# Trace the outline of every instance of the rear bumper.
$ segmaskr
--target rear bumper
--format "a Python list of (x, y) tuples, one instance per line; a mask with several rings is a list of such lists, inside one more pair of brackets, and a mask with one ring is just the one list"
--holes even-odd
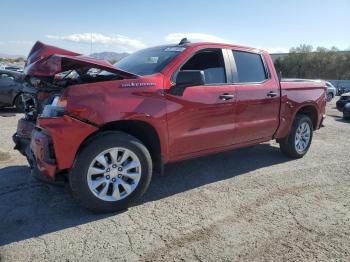
[(323, 123), (326, 117), (326, 115), (324, 114), (321, 119), (320, 122), (319, 126), (317, 127), (319, 128), (323, 127)]

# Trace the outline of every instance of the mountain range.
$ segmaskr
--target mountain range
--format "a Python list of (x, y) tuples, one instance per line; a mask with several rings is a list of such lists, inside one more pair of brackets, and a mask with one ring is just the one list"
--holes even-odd
[(0, 58), (10, 59), (25, 58), (25, 56), (23, 55), (16, 55), (8, 54), (0, 53)]

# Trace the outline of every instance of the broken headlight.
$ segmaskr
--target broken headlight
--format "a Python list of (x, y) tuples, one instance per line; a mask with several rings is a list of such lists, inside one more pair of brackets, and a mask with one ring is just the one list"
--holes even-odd
[(55, 96), (51, 104), (45, 105), (44, 109), (41, 115), (41, 117), (60, 117), (64, 115), (65, 109), (67, 102), (68, 101), (64, 98), (59, 96)]

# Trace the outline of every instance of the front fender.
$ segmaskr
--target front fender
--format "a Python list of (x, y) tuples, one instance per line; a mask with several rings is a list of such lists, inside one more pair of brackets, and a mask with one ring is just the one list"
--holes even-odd
[(72, 86), (67, 89), (64, 94), (67, 98), (67, 102), (66, 111), (72, 116), (87, 122), (91, 123), (97, 127), (100, 127), (108, 123), (126, 120), (131, 120), (142, 121), (152, 126), (158, 134), (161, 145), (162, 154), (167, 155), (168, 150), (167, 145), (168, 137), (166, 117), (166, 102), (162, 90), (163, 77), (160, 75), (139, 79), (143, 83), (153, 83), (144, 87), (129, 88), (121, 86), (129, 86), (131, 80), (118, 80)]

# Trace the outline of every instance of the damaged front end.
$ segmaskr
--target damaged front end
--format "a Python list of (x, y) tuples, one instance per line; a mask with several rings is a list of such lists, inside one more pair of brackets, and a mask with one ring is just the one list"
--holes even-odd
[(126, 79), (127, 78), (137, 78), (138, 76), (118, 69), (106, 61), (92, 58), (52, 46), (37, 42), (32, 49), (28, 56), (27, 62), (24, 71), (26, 84), (22, 95), (22, 99), (25, 115), (18, 122), (17, 130), (13, 137), (16, 149), (27, 158), (31, 168), (34, 173), (39, 173), (51, 179), (56, 179), (56, 174), (63, 173), (70, 168), (74, 159), (79, 146), (87, 136), (97, 130), (96, 126), (77, 119), (71, 116), (65, 111), (66, 101), (64, 97), (65, 91), (69, 86), (106, 81)]
[(25, 86), (21, 95), (22, 106), (24, 111), (24, 116), (18, 121), (16, 133), (13, 136), (13, 140), (15, 144), (14, 149), (18, 150), (21, 154), (25, 156), (31, 168), (34, 166), (35, 159), (30, 147), (32, 133), (36, 126), (37, 118), (42, 112), (45, 105), (51, 101), (53, 95), (59, 93), (61, 89), (42, 89), (29, 83), (25, 83)]

